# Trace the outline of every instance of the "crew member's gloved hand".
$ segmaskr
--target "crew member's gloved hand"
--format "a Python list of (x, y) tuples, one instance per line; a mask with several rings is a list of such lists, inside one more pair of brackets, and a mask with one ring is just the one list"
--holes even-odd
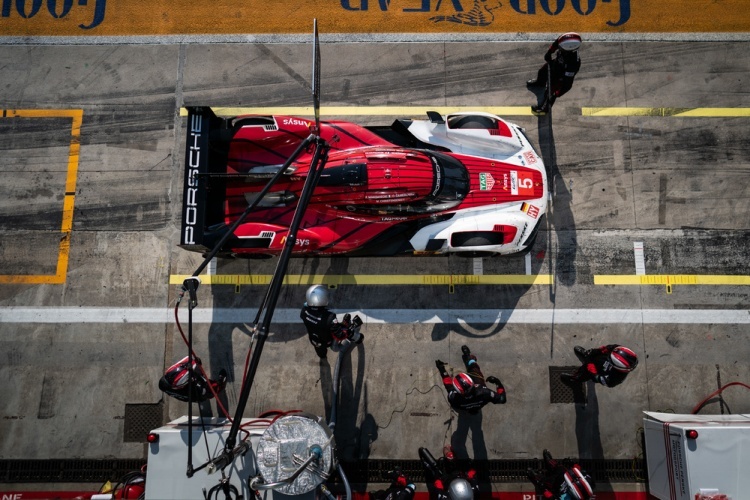
[(342, 326), (343, 325), (347, 327), (351, 324), (351, 315), (348, 313), (346, 313), (343, 318), (342, 322)]
[(503, 387), (501, 382), (497, 377), (493, 376), (490, 376), (486, 378), (486, 380), (487, 382), (495, 384), (497, 386)]
[(442, 375), (446, 374), (447, 372), (445, 368), (446, 364), (446, 363), (440, 360), (436, 360), (435, 363), (437, 368), (441, 374)]
[(358, 316), (360, 315), (355, 315), (352, 321), (354, 326), (357, 327), (361, 326), (363, 323), (362, 319)]

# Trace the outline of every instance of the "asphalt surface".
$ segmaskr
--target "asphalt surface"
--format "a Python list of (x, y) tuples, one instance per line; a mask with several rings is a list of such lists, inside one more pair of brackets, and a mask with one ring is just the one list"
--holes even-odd
[[(336, 311), (363, 313), (365, 341), (344, 365), (336, 438), (342, 458), (414, 459), (420, 445), (438, 451), (451, 440), (473, 458), (533, 458), (547, 447), (556, 456), (623, 459), (641, 456), (642, 410), (687, 412), (724, 383), (750, 380), (748, 257), (750, 253), (750, 140), (747, 133), (749, 116), (715, 116), (720, 108), (750, 108), (750, 41), (732, 42), (608, 42), (583, 44), (581, 73), (549, 116), (506, 116), (525, 128), (544, 158), (553, 187), (551, 209), (534, 248), (526, 255), (478, 260), (459, 257), (371, 259), (313, 258), (293, 260), (290, 274), (336, 277), (365, 275), (455, 276), (537, 275), (553, 278), (544, 284), (421, 284), (338, 285), (333, 292)], [(142, 458), (145, 445), (124, 440), (126, 406), (163, 403), (163, 422), (187, 413), (185, 404), (163, 397), (156, 384), (164, 369), (187, 352), (170, 315), (180, 288), (169, 277), (193, 273), (202, 257), (177, 248), (183, 168), (185, 121), (180, 115), (181, 106), (309, 106), (310, 44), (160, 44), (127, 46), (5, 46), (0, 53), (0, 131), (0, 378), (7, 382), (0, 409), (0, 459), (97, 458)], [(529, 106), (536, 100), (524, 85), (541, 64), (546, 44), (537, 42), (478, 43), (332, 43), (323, 45), (322, 103), (328, 106)], [(307, 285), (289, 285), (282, 288), (279, 316), (264, 350), (245, 417), (273, 409), (299, 409), (326, 415), (335, 356), (320, 364), (296, 315)], [(258, 285), (201, 285), (193, 332), (197, 352), (212, 373), (231, 372), (225, 400), (233, 414), (250, 339), (249, 328), (266, 288)], [(573, 345), (590, 347), (619, 342), (640, 353), (640, 367), (618, 388), (588, 387), (588, 404), (550, 403), (550, 368), (576, 365)], [(481, 418), (462, 422), (450, 411), (433, 362), (438, 358), (460, 367), (460, 346), (466, 344), (476, 353), (485, 374), (498, 376), (507, 388), (508, 404), (484, 408)], [(269, 275), (276, 260), (219, 260), (214, 273), (221, 275)], [(732, 387), (702, 413), (750, 413), (750, 394)], [(636, 276), (635, 242), (643, 242), (643, 266), (657, 285), (595, 284), (611, 276)], [(67, 117), (10, 117), (10, 110), (83, 110), (78, 138)], [(586, 108), (658, 109), (649, 116), (584, 114)], [(80, 154), (71, 186), (71, 145), (80, 142)], [(710, 109), (701, 116), (671, 116), (684, 108)], [(390, 123), (394, 117), (362, 116), (359, 123)], [(708, 276), (718, 276), (716, 285), (693, 284)], [(220, 319), (230, 311), (241, 311), (243, 319)], [(73, 218), (68, 232), (60, 230), (66, 213)], [(121, 319), (145, 311), (140, 319)]]

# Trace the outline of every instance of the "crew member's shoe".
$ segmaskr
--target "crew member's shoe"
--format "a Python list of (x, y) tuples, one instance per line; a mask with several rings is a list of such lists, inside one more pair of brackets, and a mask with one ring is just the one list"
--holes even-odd
[(540, 86), (539, 81), (538, 83), (537, 79), (531, 79), (526, 82), (527, 87), (536, 87)]
[(579, 382), (575, 377), (573, 374), (567, 373), (561, 373), (560, 376), (561, 381), (567, 385), (571, 385)]
[(534, 106), (536, 105), (532, 106), (531, 107), (532, 112), (539, 114), (546, 114), (548, 111), (548, 109), (540, 106)]
[(476, 356), (472, 354), (471, 353), (470, 349), (466, 345), (462, 345), (464, 346), (461, 346), (462, 354), (462, 359), (464, 363), (468, 366), (469, 361), (473, 360), (476, 361)]
[(583, 348), (584, 347), (579, 346), (575, 346), (574, 348), (574, 352), (575, 354), (581, 362), (588, 362), (588, 359), (591, 353), (591, 351)]
[(536, 486), (538, 486), (540, 482), (540, 477), (534, 469), (528, 468), (526, 472), (527, 478), (528, 478), (530, 482)]

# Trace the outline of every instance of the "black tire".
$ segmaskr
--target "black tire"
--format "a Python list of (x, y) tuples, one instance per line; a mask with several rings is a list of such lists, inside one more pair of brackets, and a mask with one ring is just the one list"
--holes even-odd
[(452, 117), (449, 123), (449, 128), (454, 129), (482, 129), (487, 130), (492, 129), (496, 129), (497, 125), (494, 120), (488, 117), (476, 115), (466, 115), (462, 116)]

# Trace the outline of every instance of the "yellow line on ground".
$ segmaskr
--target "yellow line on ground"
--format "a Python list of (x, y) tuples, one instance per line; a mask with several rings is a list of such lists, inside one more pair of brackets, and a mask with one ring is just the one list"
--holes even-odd
[[(347, 285), (492, 285), (548, 285), (553, 283), (553, 277), (549, 275), (396, 275), (287, 275), (284, 280), (284, 284), (291, 285), (303, 285), (322, 284), (330, 286)], [(202, 284), (221, 285), (268, 285), (271, 281), (273, 275), (201, 275), (200, 279)], [(170, 275), (170, 284), (182, 284), (189, 275)]]
[(45, 109), (27, 109), (23, 110), (7, 110), (5, 116), (9, 118), (19, 117), (26, 118), (54, 118), (67, 117), (72, 119), (71, 135), (66, 174), (66, 178), (61, 227), (61, 235), (56, 268), (56, 273), (52, 275), (0, 275), (0, 284), (61, 284), (65, 282), (67, 273), (74, 208), (76, 185), (80, 151), (80, 132), (83, 113), (82, 109), (61, 110)]
[[(425, 117), (427, 111), (435, 111), (442, 114), (471, 111), (485, 112), (501, 116), (535, 116), (529, 106), (377, 106), (324, 106), (320, 108), (320, 116), (382, 116)], [(581, 116), (601, 117), (613, 116), (703, 117), (750, 117), (750, 108), (677, 108), (655, 107), (585, 107), (581, 109)], [(314, 109), (310, 106), (299, 106), (297, 107), (215, 107), (211, 109), (219, 116), (262, 115), (281, 115), (314, 116)], [(187, 110), (181, 107), (180, 116), (187, 116)]]
[[(501, 116), (516, 115), (533, 115), (530, 106), (474, 106), (470, 107), (462, 106), (434, 106), (426, 105), (424, 106), (321, 106), (320, 111), (320, 116), (397, 116), (426, 118), (426, 111), (435, 111), (441, 114), (445, 114), (458, 112), (475, 111), (485, 112)], [(314, 116), (314, 108), (310, 106), (299, 106), (297, 107), (214, 107), (210, 108), (219, 116), (236, 116), (249, 114), (266, 115), (279, 115)], [(180, 109), (180, 116), (187, 116), (187, 111), (184, 107)]]
[(750, 276), (730, 275), (594, 275), (594, 285), (731, 285), (750, 285)]
[(660, 116), (665, 117), (669, 116), (678, 117), (750, 117), (750, 108), (662, 108), (632, 107), (583, 107), (581, 111), (582, 116), (592, 116), (596, 117), (609, 116)]

